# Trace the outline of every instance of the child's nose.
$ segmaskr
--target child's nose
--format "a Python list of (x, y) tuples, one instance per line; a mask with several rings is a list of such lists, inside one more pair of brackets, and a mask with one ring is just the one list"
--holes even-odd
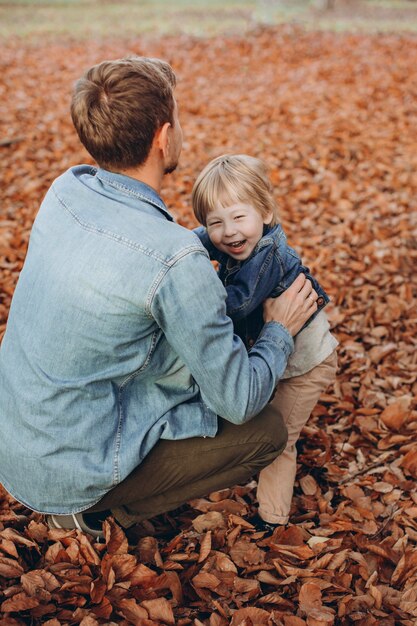
[(224, 235), (227, 236), (231, 236), (235, 234), (236, 232), (236, 227), (233, 221), (232, 221), (224, 224)]

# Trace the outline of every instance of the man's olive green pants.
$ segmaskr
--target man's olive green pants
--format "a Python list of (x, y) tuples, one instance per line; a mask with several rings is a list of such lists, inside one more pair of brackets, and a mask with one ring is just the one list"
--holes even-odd
[(176, 508), (193, 498), (206, 496), (210, 492), (244, 483), (263, 468), (270, 464), (284, 449), (287, 441), (287, 431), (278, 409), (269, 404), (261, 413), (242, 425), (235, 425), (220, 418), (218, 432), (214, 438), (192, 438), (178, 441), (160, 440), (144, 460), (125, 480), (104, 496), (102, 500), (86, 512), (94, 512), (110, 509), (119, 523), (126, 528), (136, 523)]

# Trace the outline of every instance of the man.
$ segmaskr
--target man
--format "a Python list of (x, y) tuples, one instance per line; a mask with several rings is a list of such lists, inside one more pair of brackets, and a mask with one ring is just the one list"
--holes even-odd
[(51, 185), (34, 223), (25, 264), (16, 288), (0, 353), (0, 480), (13, 496), (33, 510), (48, 514), (49, 526), (81, 529), (99, 536), (101, 518), (110, 510), (123, 527), (176, 507), (191, 498), (245, 480), (271, 462), (283, 449), (287, 435), (281, 419), (267, 404), (293, 348), (292, 338), (316, 309), (317, 295), (301, 276), (284, 295), (265, 304), (265, 328), (249, 354), (233, 332), (232, 323), (225, 313), (225, 292), (195, 234), (174, 223), (159, 194), (164, 176), (175, 169), (181, 151), (182, 133), (174, 94), (175, 77), (169, 65), (156, 59), (132, 58), (94, 65), (76, 85), (71, 106), (72, 119), (81, 141), (100, 167), (76, 166), (63, 174)]

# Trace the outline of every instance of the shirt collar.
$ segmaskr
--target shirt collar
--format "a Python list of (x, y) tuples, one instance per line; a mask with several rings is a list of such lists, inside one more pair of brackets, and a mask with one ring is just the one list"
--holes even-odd
[(153, 205), (170, 221), (175, 221), (167, 209), (163, 201), (155, 190), (148, 185), (140, 181), (125, 175), (116, 173), (100, 168), (95, 168), (95, 176), (105, 185), (109, 185), (123, 192), (141, 199)]

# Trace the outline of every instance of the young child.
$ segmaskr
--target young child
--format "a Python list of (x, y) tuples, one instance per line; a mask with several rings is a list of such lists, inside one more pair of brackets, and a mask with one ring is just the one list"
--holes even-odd
[(208, 251), (211, 259), (219, 263), (218, 274), (227, 292), (227, 313), (233, 321), (235, 330), (250, 351), (263, 326), (263, 302), (268, 296), (276, 297), (290, 286), (299, 273), (303, 273), (311, 280), (318, 295), (318, 309), (295, 338), (294, 351), (288, 361), (287, 368), (277, 387), (271, 403), (282, 415), (288, 431), (288, 441), (284, 452), (269, 466), (260, 472), (257, 494), (260, 518), (268, 524), (279, 525), (288, 523), (296, 471), (296, 442), (321, 394), (335, 378), (337, 363), (335, 348), (338, 342), (332, 335), (323, 309), (329, 300), (326, 293), (301, 262), (299, 255), (290, 247), (278, 219), (278, 212), (265, 165), (258, 159), (245, 155), (225, 155), (212, 160), (197, 177), (192, 193), (192, 203), (195, 216), (202, 225), (194, 231)]

